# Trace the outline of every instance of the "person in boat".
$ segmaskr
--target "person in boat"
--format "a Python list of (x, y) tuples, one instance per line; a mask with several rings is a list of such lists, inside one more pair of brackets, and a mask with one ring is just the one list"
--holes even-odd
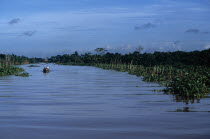
[(44, 67), (43, 72), (45, 72), (45, 73), (50, 71), (50, 67), (48, 66), (46, 67)]

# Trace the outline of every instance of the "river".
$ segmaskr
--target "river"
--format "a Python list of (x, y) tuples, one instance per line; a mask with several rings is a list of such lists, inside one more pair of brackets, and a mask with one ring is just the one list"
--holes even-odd
[(40, 65), (40, 67), (29, 67), (26, 65), (21, 66), (32, 76), (26, 77), (10, 76), (0, 77), (0, 138), (3, 139), (138, 139), (142, 138), (167, 139), (183, 139), (200, 138), (205, 139), (210, 138), (210, 97), (205, 98), (193, 104), (189, 103), (177, 102), (172, 95), (166, 95), (162, 92), (154, 92), (155, 89), (163, 89), (158, 83), (151, 83), (143, 82), (141, 78), (124, 72), (119, 72), (111, 70), (105, 70), (93, 67), (79, 66), (68, 66), (49, 64), (51, 72), (43, 74), (42, 69), (45, 65)]

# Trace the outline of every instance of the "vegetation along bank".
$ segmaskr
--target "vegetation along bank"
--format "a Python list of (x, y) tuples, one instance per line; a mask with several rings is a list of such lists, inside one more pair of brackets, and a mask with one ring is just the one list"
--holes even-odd
[[(210, 92), (210, 49), (201, 51), (183, 52), (184, 51), (167, 52), (141, 53), (142, 48), (132, 53), (124, 54), (116, 53), (112, 53), (108, 52), (105, 48), (97, 48), (95, 54), (88, 53), (80, 54), (77, 52), (70, 54), (59, 55), (48, 58), (48, 62), (69, 65), (94, 66), (105, 69), (109, 69), (126, 72), (139, 76), (142, 76), (144, 81), (153, 82), (157, 82), (162, 84), (166, 87), (163, 91), (169, 94), (173, 94), (178, 97), (185, 101), (197, 99), (207, 96)], [(46, 59), (38, 58), (29, 58), (22, 56), (0, 54), (0, 76), (7, 75), (15, 74), (24, 70), (12, 65), (17, 65), (33, 63), (44, 62), (46, 61)], [(29, 74), (24, 73), (23, 76), (29, 76)], [(29, 66), (33, 67), (36, 65), (31, 65)], [(16, 75), (21, 76), (21, 73)]]
[(169, 94), (173, 94), (179, 97), (184, 101), (189, 100), (199, 99), (206, 96), (210, 91), (210, 49), (201, 51), (185, 52), (181, 51), (171, 52), (163, 52), (145, 53), (141, 53), (141, 51), (136, 51), (132, 53), (127, 54), (113, 53), (107, 52), (106, 48), (96, 48), (96, 54), (87, 53), (79, 55), (77, 51), (73, 54), (57, 55), (49, 58), (49, 62), (70, 65), (85, 65), (94, 66), (105, 69), (110, 69), (127, 72), (139, 76), (143, 76), (143, 81), (154, 82), (158, 82), (162, 84), (167, 88), (162, 90)]
[[(24, 56), (8, 55), (4, 54), (0, 54), (0, 76), (13, 75), (24, 71), (25, 70), (19, 67), (13, 66), (16, 65), (28, 64), (30, 63), (39, 62), (37, 61), (41, 59), (33, 58), (29, 58)], [(23, 74), (26, 78), (26, 74)], [(22, 74), (18, 74), (18, 75), (22, 75)]]

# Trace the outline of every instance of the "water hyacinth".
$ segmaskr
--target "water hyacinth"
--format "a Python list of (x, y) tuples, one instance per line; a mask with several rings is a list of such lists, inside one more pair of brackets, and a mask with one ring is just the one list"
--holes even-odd
[(173, 81), (171, 81), (167, 84), (167, 88), (164, 90), (167, 92), (169, 92), (173, 94), (179, 95), (183, 97), (190, 98), (198, 98), (202, 97), (206, 95), (210, 92), (209, 77), (205, 76), (206, 75), (201, 75), (197, 73), (185, 73), (185, 75), (181, 77), (176, 77), (171, 80)]
[(185, 99), (194, 99), (206, 96), (209, 92), (210, 82), (210, 49), (199, 51), (186, 52), (182, 51), (168, 52), (141, 53), (141, 51), (135, 51), (132, 53), (125, 54), (115, 53), (109, 53), (111, 52), (103, 53), (98, 53), (98, 51), (103, 52), (107, 49), (96, 49), (96, 54), (87, 53), (79, 55), (78, 52), (71, 54), (65, 54), (62, 56), (60, 55), (49, 58), (49, 62), (52, 62), (60, 64), (63, 63), (73, 65), (83, 65), (94, 66), (105, 69), (110, 69), (125, 72), (139, 76), (142, 76), (144, 81), (151, 82), (157, 82), (162, 84), (166, 86), (165, 92), (168, 93), (173, 94), (177, 97)]
[(28, 74), (30, 73), (24, 72), (22, 73), (14, 75), (16, 76), (27, 77), (31, 76)]
[(11, 75), (24, 71), (24, 69), (17, 67), (8, 67), (6, 68), (0, 68), (0, 76)]
[(97, 64), (94, 66), (105, 69), (110, 69), (114, 70), (127, 72), (131, 74), (139, 76), (143, 76), (143, 80), (145, 81), (152, 82), (157, 82), (161, 83), (166, 86), (166, 89), (162, 90), (167, 93), (177, 95), (184, 99), (199, 99), (207, 95), (210, 91), (210, 76), (209, 69), (204, 67), (199, 67), (189, 66), (181, 67), (165, 66), (161, 65), (148, 67), (140, 65), (136, 65), (116, 64)]

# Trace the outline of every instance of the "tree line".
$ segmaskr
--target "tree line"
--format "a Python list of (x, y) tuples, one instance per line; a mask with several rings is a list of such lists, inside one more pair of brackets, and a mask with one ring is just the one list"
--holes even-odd
[(169, 65), (178, 66), (183, 65), (204, 66), (210, 66), (210, 49), (206, 50), (198, 51), (186, 52), (182, 51), (168, 52), (163, 52), (145, 53), (141, 53), (141, 51), (135, 51), (132, 53), (124, 54), (116, 53), (112, 53), (108, 52), (105, 48), (97, 48), (96, 50), (95, 48), (96, 54), (87, 53), (83, 54), (78, 54), (77, 50), (76, 52), (72, 54), (68, 54), (53, 56), (48, 59), (49, 62), (58, 63), (62, 63), (83, 64), (95, 64), (99, 63), (106, 64), (124, 64), (141, 65), (146, 66), (165, 65)]
[[(53, 63), (58, 63), (79, 64), (104, 64), (117, 64), (138, 65), (148, 66), (163, 65), (167, 65), (178, 66), (182, 65), (197, 66), (204, 66), (209, 67), (210, 65), (210, 49), (199, 51), (185, 52), (183, 51), (167, 52), (141, 53), (142, 49), (137, 49), (139, 50), (132, 53), (123, 54), (119, 53), (113, 53), (109, 52), (104, 48), (96, 48), (95, 51), (97, 53), (93, 54), (88, 52), (83, 54), (79, 54), (76, 50), (73, 54), (68, 54), (53, 56), (49, 58), (48, 57), (48, 62)], [(41, 58), (29, 58), (25, 56), (18, 56), (13, 54), (9, 55), (5, 54), (0, 54), (0, 67), (8, 67), (13, 65), (17, 65), (33, 63), (45, 62), (45, 59)]]
[(29, 58), (25, 56), (18, 56), (13, 54), (9, 55), (11, 54), (0, 54), (0, 68), (5, 68), (10, 67), (14, 65), (19, 65), (32, 63), (43, 62), (43, 59), (41, 58)]

